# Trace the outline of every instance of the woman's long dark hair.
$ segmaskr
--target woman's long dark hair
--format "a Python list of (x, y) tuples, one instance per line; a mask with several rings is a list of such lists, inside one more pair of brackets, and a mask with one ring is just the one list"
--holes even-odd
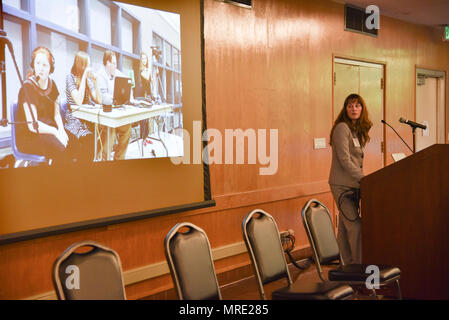
[(75, 76), (76, 80), (76, 84), (79, 88), (80, 82), (84, 72), (89, 63), (89, 56), (86, 52), (82, 51), (78, 51), (75, 56), (73, 66), (72, 64), (71, 73)]
[[(356, 133), (358, 138), (359, 138), (360, 142), (363, 147), (369, 142), (370, 138), (368, 133), (373, 124), (370, 120), (367, 108), (365, 103), (363, 99), (360, 95), (352, 93), (345, 100), (343, 107), (335, 121), (331, 131), (330, 138), (330, 144), (332, 144), (332, 135), (336, 125), (341, 122), (345, 122), (351, 130)], [(361, 114), (359, 119), (353, 124), (347, 113), (346, 109), (347, 105), (354, 101), (361, 104), (362, 108)]]

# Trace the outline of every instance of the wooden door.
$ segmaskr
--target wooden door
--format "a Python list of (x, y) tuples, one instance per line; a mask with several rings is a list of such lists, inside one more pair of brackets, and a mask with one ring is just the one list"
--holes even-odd
[(383, 117), (383, 69), (376, 67), (360, 66), (360, 89), (359, 93), (365, 101), (369, 113), (369, 117), (373, 124), (373, 125), (369, 132), (370, 140), (365, 147), (364, 170), (364, 174), (367, 175), (377, 170), (382, 168), (384, 164), (383, 160), (383, 125), (381, 121)]
[(437, 128), (438, 124), (437, 111), (437, 97), (438, 91), (437, 82), (437, 78), (433, 77), (424, 77), (419, 81), (417, 82), (416, 93), (416, 122), (422, 123), (427, 126), (427, 130), (416, 129), (416, 150), (417, 152), (430, 146), (437, 143)]
[(339, 62), (335, 62), (334, 67), (334, 120), (342, 109), (344, 101), (349, 94), (356, 93), (363, 97), (367, 106), (369, 112), (370, 120), (374, 123), (369, 133), (371, 140), (365, 147), (364, 170), (364, 174), (367, 175), (383, 167), (384, 166), (383, 143), (384, 139), (383, 132), (383, 126), (381, 122), (383, 118), (383, 65), (367, 63), (350, 60), (346, 62), (338, 58)]
[(335, 63), (334, 68), (334, 107), (333, 120), (334, 122), (343, 107), (344, 102), (347, 96), (353, 93), (359, 93), (359, 67), (352, 65), (337, 63)]

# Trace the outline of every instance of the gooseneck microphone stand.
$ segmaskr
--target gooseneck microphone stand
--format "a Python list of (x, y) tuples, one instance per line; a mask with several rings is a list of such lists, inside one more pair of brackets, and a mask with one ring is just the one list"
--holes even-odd
[(6, 32), (4, 31), (3, 8), (3, 0), (0, 3), (0, 74), (1, 72), (0, 78), (2, 89), (2, 117), (0, 121), (0, 126), (5, 127), (8, 125), (7, 114), (6, 83), (6, 72), (5, 49), (5, 45), (6, 41), (8, 41)]
[(399, 122), (407, 124), (412, 127), (413, 143), (413, 152), (417, 151), (416, 150), (416, 128), (420, 128), (424, 130), (426, 130), (427, 126), (416, 122), (405, 119), (401, 117), (399, 120)]
[(416, 151), (416, 129), (417, 127), (412, 126), (412, 130), (413, 142), (413, 153), (417, 152)]
[[(9, 122), (7, 118), (7, 94), (6, 71), (5, 46), (7, 46), (11, 55), (21, 86), (23, 88), (23, 80), (18, 67), (13, 48), (11, 41), (8, 39), (7, 34), (3, 29), (4, 25), (3, 14), (3, 4), (4, 3), (0, 2), (0, 73), (1, 73), (0, 77), (2, 89), (2, 117), (0, 120), (0, 126), (6, 127), (10, 124), (25, 124), (32, 123), (35, 130), (39, 135), (38, 123), (35, 118), (35, 116), (31, 109), (31, 106), (27, 103), (28, 108), (32, 118), (32, 122)], [(25, 94), (27, 97), (27, 92), (25, 89)]]
[[(165, 91), (160, 77), (159, 71), (160, 70), (156, 69), (156, 76), (158, 81), (159, 82), (155, 84), (158, 86), (157, 92), (158, 99), (156, 96), (155, 103), (161, 102), (166, 103), (165, 95)], [(156, 122), (158, 134), (158, 138), (150, 138), (156, 141), (158, 141), (162, 143), (162, 145), (166, 152), (166, 156), (168, 157), (168, 150), (166, 146), (164, 141), (161, 136), (161, 128), (163, 125), (163, 120), (161, 116), (157, 116), (155, 120)], [(160, 51), (158, 46), (151, 46), (152, 52), (152, 57), (154, 56), (157, 61), (162, 53), (161, 51)], [(162, 96), (160, 95), (160, 91), (162, 91)], [(151, 90), (151, 84), (150, 86), (150, 92)], [(155, 67), (158, 68), (158, 66)]]
[[(6, 32), (3, 31), (3, 17), (0, 17), (1, 21), (0, 32), (0, 71), (1, 75), (2, 97), (2, 117), (0, 121), (0, 126), (5, 127), (8, 125), (8, 121), (6, 116), (7, 112), (6, 103), (7, 105), (6, 92), (6, 69), (5, 54), (5, 50)], [(1, 7), (3, 5), (1, 4), (0, 4)]]
[(384, 120), (381, 120), (382, 123), (388, 125), (396, 134), (402, 141), (412, 153), (415, 153), (415, 129), (417, 128), (413, 128), (413, 151), (410, 147), (398, 133), (395, 129)]

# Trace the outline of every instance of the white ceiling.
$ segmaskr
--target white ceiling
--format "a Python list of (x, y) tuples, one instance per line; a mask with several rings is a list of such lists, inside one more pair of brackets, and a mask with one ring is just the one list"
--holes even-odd
[(443, 25), (449, 25), (449, 0), (349, 0), (345, 1), (341, 0), (334, 0), (334, 2), (351, 4), (361, 8), (365, 8), (370, 5), (375, 5), (379, 7), (380, 15), (388, 16), (394, 18), (417, 24), (420, 24), (435, 27), (439, 27)]

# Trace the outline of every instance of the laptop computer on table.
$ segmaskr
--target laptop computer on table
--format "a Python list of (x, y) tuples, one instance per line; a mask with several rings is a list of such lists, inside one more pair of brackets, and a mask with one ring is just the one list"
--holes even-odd
[(131, 90), (132, 82), (130, 78), (126, 77), (122, 77), (116, 76), (114, 82), (114, 87), (113, 104), (114, 106), (118, 106), (129, 103), (130, 99)]

